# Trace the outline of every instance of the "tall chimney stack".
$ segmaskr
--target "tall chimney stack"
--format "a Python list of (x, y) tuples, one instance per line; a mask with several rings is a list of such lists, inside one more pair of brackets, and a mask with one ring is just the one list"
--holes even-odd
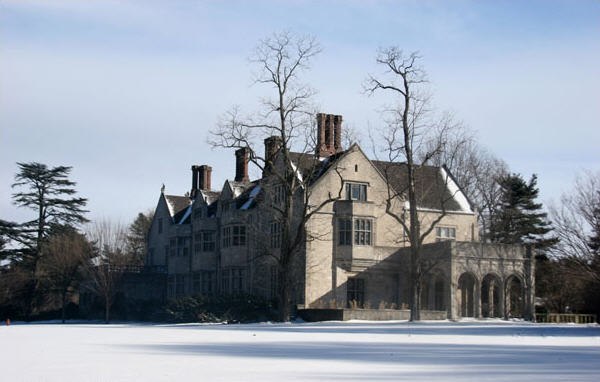
[(263, 172), (263, 177), (269, 175), (272, 170), (274, 162), (282, 146), (282, 140), (280, 136), (272, 136), (264, 140), (265, 152), (265, 162)]
[(201, 190), (206, 191), (210, 191), (211, 189), (211, 181), (212, 167), (207, 165), (200, 165), (202, 166), (198, 166), (198, 177), (199, 175), (198, 184), (198, 188)]
[(235, 182), (249, 182), (248, 170), (248, 166), (250, 149), (245, 147), (239, 149), (235, 151), (236, 159), (236, 167)]
[(198, 190), (198, 176), (199, 166), (194, 165), (193, 164), (191, 168), (192, 174), (192, 185), (190, 193), (190, 198), (195, 198), (196, 194)]
[(320, 157), (328, 157), (343, 150), (341, 143), (342, 125), (342, 116), (340, 115), (318, 113), (317, 116), (317, 155)]

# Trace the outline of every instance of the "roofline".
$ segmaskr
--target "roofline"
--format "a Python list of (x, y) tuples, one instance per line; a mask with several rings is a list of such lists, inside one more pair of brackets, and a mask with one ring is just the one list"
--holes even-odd
[(471, 210), (471, 213), (476, 213), (476, 209), (474, 204), (467, 194), (464, 192), (463, 188), (456, 179), (450, 170), (446, 165), (447, 164), (443, 164), (441, 167), (444, 169), (449, 176), (452, 181), (456, 186), (463, 196), (464, 196), (468, 203)]

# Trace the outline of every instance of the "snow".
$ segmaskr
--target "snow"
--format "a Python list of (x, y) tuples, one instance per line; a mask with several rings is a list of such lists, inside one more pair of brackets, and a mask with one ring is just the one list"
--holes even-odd
[(186, 211), (183, 216), (177, 224), (181, 225), (182, 224), (184, 223), (187, 218), (191, 215), (192, 211), (192, 207), (191, 205), (187, 207)]
[(247, 201), (242, 205), (240, 209), (243, 210), (247, 210), (251, 205), (256, 197), (260, 192), (261, 191), (261, 187), (258, 185), (252, 189), (250, 193)]
[(318, 380), (414, 380), (557, 381), (561, 380), (596, 381), (600, 372), (600, 327), (596, 325), (561, 325), (495, 321), (473, 321), (469, 322), (426, 322), (414, 324), (403, 322), (351, 322), (226, 325), (165, 325), (119, 324), (107, 325), (87, 323), (69, 324), (23, 324), (0, 327), (0, 374), (5, 381), (105, 381), (240, 380), (249, 381)]
[(441, 176), (446, 181), (448, 189), (451, 194), (460, 207), (463, 212), (472, 213), (471, 205), (465, 195), (460, 189), (456, 183), (448, 173), (444, 167), (440, 167)]

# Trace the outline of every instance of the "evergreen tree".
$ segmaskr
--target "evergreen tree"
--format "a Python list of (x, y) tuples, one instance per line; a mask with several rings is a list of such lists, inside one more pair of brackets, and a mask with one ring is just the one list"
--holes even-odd
[(127, 251), (131, 256), (133, 263), (141, 265), (143, 264), (147, 251), (147, 243), (148, 233), (153, 217), (153, 212), (148, 212), (147, 214), (140, 213), (129, 227), (126, 239), (127, 243)]
[(538, 248), (546, 248), (555, 244), (558, 239), (546, 237), (553, 229), (547, 218), (547, 214), (542, 211), (542, 204), (536, 201), (539, 191), (537, 187), (537, 176), (533, 174), (529, 182), (525, 181), (520, 174), (510, 174), (498, 180), (502, 194), (496, 215), (492, 222), (490, 235), (493, 242), (504, 243), (534, 244)]
[(29, 163), (17, 163), (19, 170), (15, 176), (15, 182), (12, 187), (19, 190), (12, 195), (14, 205), (35, 211), (35, 218), (11, 228), (13, 234), (12, 239), (21, 245), (18, 254), (12, 256), (11, 262), (19, 266), (30, 275), (27, 297), (29, 309), (27, 316), (34, 311), (40, 283), (38, 266), (43, 252), (42, 250), (45, 242), (52, 232), (57, 232), (62, 227), (74, 226), (87, 222), (84, 208), (87, 202), (85, 198), (73, 197), (76, 193), (74, 187), (76, 183), (67, 179), (72, 167), (60, 166), (50, 168), (43, 164), (35, 162)]

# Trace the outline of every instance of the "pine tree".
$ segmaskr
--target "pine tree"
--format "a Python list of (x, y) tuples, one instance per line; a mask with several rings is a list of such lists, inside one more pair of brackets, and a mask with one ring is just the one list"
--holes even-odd
[(147, 251), (147, 243), (148, 233), (153, 217), (153, 212), (147, 213), (140, 213), (129, 227), (126, 240), (127, 242), (127, 251), (131, 256), (133, 263), (141, 265), (144, 263), (144, 259)]
[(19, 170), (15, 176), (15, 183), (11, 186), (19, 190), (12, 195), (14, 205), (35, 211), (36, 217), (29, 221), (20, 224), (12, 231), (17, 233), (11, 238), (20, 244), (20, 253), (12, 257), (11, 261), (24, 269), (30, 276), (28, 296), (29, 315), (35, 310), (35, 299), (40, 297), (38, 291), (40, 282), (38, 269), (43, 247), (47, 238), (63, 226), (74, 226), (87, 222), (84, 208), (88, 199), (72, 196), (77, 193), (74, 187), (76, 183), (67, 179), (72, 167), (60, 166), (50, 168), (43, 164), (35, 162), (29, 163), (17, 163)]
[(498, 180), (502, 193), (495, 218), (492, 222), (490, 235), (493, 242), (504, 243), (533, 244), (537, 248), (546, 248), (555, 244), (558, 239), (546, 236), (553, 230), (551, 223), (547, 219), (547, 214), (542, 211), (542, 203), (536, 202), (539, 192), (537, 185), (537, 176), (533, 174), (529, 182), (525, 181), (520, 174), (510, 174)]

